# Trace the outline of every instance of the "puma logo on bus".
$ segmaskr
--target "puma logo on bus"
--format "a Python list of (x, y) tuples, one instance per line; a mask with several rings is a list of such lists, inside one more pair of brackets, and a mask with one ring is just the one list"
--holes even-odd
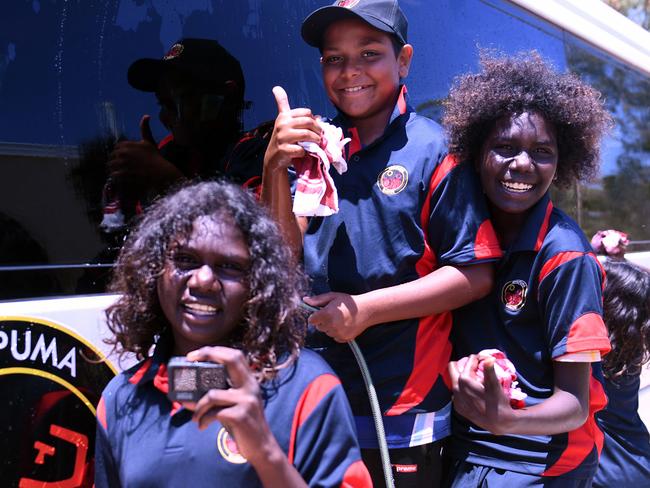
[(57, 347), (56, 338), (51, 338), (47, 344), (44, 334), (39, 334), (35, 342), (32, 344), (32, 330), (21, 331), (22, 340), (22, 344), (19, 344), (19, 330), (10, 330), (10, 336), (7, 332), (0, 330), (0, 351), (6, 350), (8, 346), (13, 359), (20, 362), (27, 361), (36, 362), (40, 361), (43, 364), (49, 364), (58, 369), (68, 368), (69, 372), (72, 377), (76, 377), (76, 348), (72, 347), (63, 357)]

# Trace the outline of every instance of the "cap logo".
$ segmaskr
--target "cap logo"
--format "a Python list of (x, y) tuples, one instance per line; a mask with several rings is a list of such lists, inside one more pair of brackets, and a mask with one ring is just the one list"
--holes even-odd
[(377, 179), (377, 184), (382, 193), (389, 195), (395, 195), (401, 192), (406, 186), (408, 182), (408, 171), (402, 165), (391, 165), (383, 170), (379, 175)]
[(339, 0), (336, 5), (340, 7), (348, 8), (352, 8), (356, 6), (360, 1), (361, 0)]
[(222, 426), (217, 435), (217, 445), (219, 452), (224, 459), (229, 462), (235, 464), (243, 464), (247, 462), (247, 459), (241, 454), (235, 441), (225, 428)]
[(501, 297), (506, 309), (513, 311), (518, 311), (525, 305), (528, 287), (527, 283), (522, 280), (514, 280), (505, 284), (502, 290)]
[(183, 44), (177, 43), (172, 46), (167, 53), (163, 58), (163, 60), (169, 60), (177, 58), (181, 55), (184, 49), (184, 48)]

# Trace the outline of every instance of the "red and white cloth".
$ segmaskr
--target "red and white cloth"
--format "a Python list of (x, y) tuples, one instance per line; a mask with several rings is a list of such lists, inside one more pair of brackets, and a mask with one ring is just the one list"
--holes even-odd
[(296, 187), (293, 204), (293, 212), (298, 216), (327, 216), (338, 212), (338, 196), (336, 188), (329, 173), (330, 165), (333, 165), (339, 174), (343, 174), (347, 169), (347, 164), (343, 156), (343, 147), (352, 139), (343, 137), (342, 129), (319, 119), (317, 120), (323, 131), (320, 144), (309, 142), (300, 142), (299, 144), (308, 154), (304, 158), (292, 161), (297, 174)]
[[(516, 370), (513, 363), (509, 360), (503, 352), (497, 349), (486, 349), (478, 352), (478, 367), (476, 373), (477, 377), (484, 382), (484, 369), (485, 359), (494, 358), (494, 370), (504, 392), (509, 399), (511, 407), (516, 408), (523, 408), (525, 405), (524, 399), (528, 396), (518, 386)], [(467, 356), (458, 361), (458, 368), (461, 372), (469, 359)]]

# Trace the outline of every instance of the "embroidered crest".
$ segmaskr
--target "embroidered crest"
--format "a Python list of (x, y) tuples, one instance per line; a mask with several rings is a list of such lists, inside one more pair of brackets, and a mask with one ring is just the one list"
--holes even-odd
[(360, 0), (339, 0), (339, 2), (337, 2), (337, 6), (342, 7), (348, 8), (352, 8), (358, 4)]
[(502, 294), (501, 295), (502, 301), (507, 309), (513, 311), (518, 311), (525, 305), (528, 287), (527, 283), (522, 280), (514, 280), (505, 284), (502, 290)]
[(172, 46), (167, 53), (163, 58), (163, 60), (169, 60), (177, 58), (181, 55), (184, 49), (184, 48), (183, 44), (177, 43)]
[(383, 170), (379, 175), (377, 179), (377, 185), (382, 192), (387, 195), (394, 195), (399, 193), (406, 187), (408, 180), (408, 172), (402, 165), (391, 165)]
[(240, 454), (238, 447), (235, 441), (225, 428), (222, 426), (217, 435), (217, 445), (219, 452), (226, 461), (235, 464), (242, 464), (247, 462), (247, 459)]

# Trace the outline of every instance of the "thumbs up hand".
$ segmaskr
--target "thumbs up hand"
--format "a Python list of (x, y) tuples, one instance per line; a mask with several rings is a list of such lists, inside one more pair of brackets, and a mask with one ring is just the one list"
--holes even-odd
[(311, 142), (320, 143), (322, 131), (310, 109), (304, 108), (291, 109), (286, 92), (282, 87), (277, 86), (272, 89), (277, 104), (278, 112), (269, 144), (265, 154), (264, 163), (266, 169), (273, 171), (289, 167), (293, 158), (300, 158), (305, 155), (305, 151), (297, 142)]
[(121, 141), (117, 143), (109, 158), (108, 165), (108, 170), (110, 178), (118, 183), (123, 190), (138, 197), (150, 190), (157, 192), (163, 190), (166, 186), (183, 177), (182, 173), (171, 163), (161, 156), (150, 127), (150, 115), (144, 115), (140, 122), (141, 141)]

